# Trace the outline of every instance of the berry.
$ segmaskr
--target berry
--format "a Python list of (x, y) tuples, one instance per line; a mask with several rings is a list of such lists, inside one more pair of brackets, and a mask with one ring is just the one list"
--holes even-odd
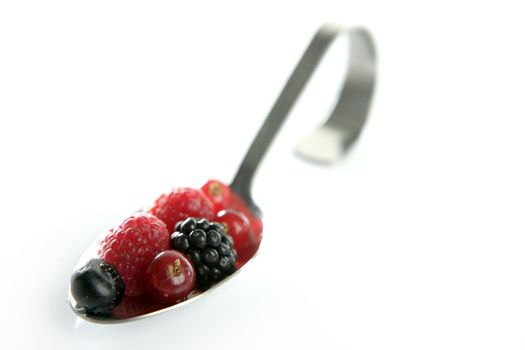
[(149, 294), (160, 301), (168, 303), (175, 303), (186, 298), (189, 293), (194, 289), (196, 282), (195, 270), (191, 262), (180, 252), (173, 250), (167, 250), (157, 255), (151, 263), (146, 274), (146, 284)]
[(210, 272), (210, 279), (214, 281), (218, 281), (222, 279), (222, 271), (216, 267), (213, 267)]
[(244, 214), (250, 223), (251, 231), (253, 238), (255, 239), (257, 248), (260, 243), (262, 239), (262, 230), (263, 232), (262, 220), (257, 216), (253, 214), (242, 199), (234, 193), (232, 193), (232, 198), (231, 203), (229, 209), (233, 209)]
[(190, 246), (189, 241), (187, 236), (182, 233), (178, 232), (174, 232), (171, 236), (170, 241), (171, 241), (171, 245), (174, 246), (180, 247), (183, 251), (187, 250)]
[(197, 272), (199, 277), (205, 278), (207, 277), (210, 271), (210, 268), (206, 265), (202, 265), (198, 266)]
[(209, 230), (207, 234), (207, 238), (206, 243), (208, 246), (214, 247), (218, 247), (220, 244), (222, 240), (222, 238), (221, 234), (217, 231), (213, 230)]
[[(235, 271), (235, 263), (237, 259), (237, 254), (233, 248), (233, 240), (226, 232), (223, 226), (219, 223), (201, 219), (186, 218), (182, 224), (177, 226), (180, 230), (173, 233), (171, 243), (173, 249), (180, 251), (186, 254), (192, 262), (195, 268), (197, 276), (197, 285), (199, 289), (204, 290), (208, 289), (212, 284), (223, 279)], [(185, 225), (185, 223), (195, 222), (195, 226)], [(185, 230), (186, 227), (193, 227), (193, 230), (189, 231)], [(186, 246), (184, 238), (186, 238), (189, 244), (189, 248)]]
[(218, 213), (216, 220), (224, 226), (227, 234), (233, 239), (233, 244), (235, 249), (239, 255), (239, 261), (243, 263), (249, 260), (255, 253), (258, 247), (258, 245), (252, 234), (249, 220), (243, 213), (233, 210), (225, 210)]
[(219, 260), (217, 265), (218, 265), (219, 268), (224, 271), (229, 269), (231, 266), (231, 261), (228, 257), (224, 256), (222, 256)]
[(120, 274), (126, 287), (125, 292), (125, 296), (137, 296), (143, 294), (145, 290), (143, 283), (146, 271), (153, 258), (159, 253), (170, 248), (170, 236), (165, 224), (157, 218), (148, 214), (137, 214), (128, 218), (119, 226), (110, 230), (106, 237), (100, 242), (99, 257), (109, 264), (115, 267)]
[(192, 231), (191, 232), (188, 237), (190, 245), (192, 248), (201, 249), (205, 248), (207, 239), (206, 232), (201, 229), (196, 229)]
[(207, 230), (209, 227), (209, 221), (207, 219), (201, 218), (203, 219), (199, 219), (196, 223), (196, 227), (202, 229)]
[(213, 230), (219, 232), (223, 237), (226, 233), (226, 232), (223, 225), (220, 224), (216, 222), (212, 222), (209, 227), (210, 230)]
[(74, 272), (71, 278), (71, 293), (78, 305), (83, 308), (86, 313), (105, 315), (110, 313), (121, 301), (124, 295), (125, 286), (123, 280), (114, 267), (99, 259), (92, 259), (82, 267)]
[(258, 245), (261, 241), (262, 240), (263, 224), (261, 219), (251, 216), (249, 218), (252, 233)]
[(202, 260), (209, 266), (213, 266), (219, 259), (219, 254), (216, 249), (211, 248), (207, 248), (203, 250), (202, 255)]
[(181, 232), (188, 233), (188, 234), (196, 228), (196, 221), (195, 219), (190, 217), (185, 220), (181, 222), (179, 231)]
[(217, 180), (210, 180), (201, 188), (204, 194), (213, 202), (214, 206), (214, 212), (215, 214), (222, 210), (229, 208), (233, 199), (231, 190), (228, 186)]
[(199, 265), (200, 265), (201, 259), (200, 251), (199, 250), (189, 249), (186, 253), (194, 263), (194, 264)]
[(225, 256), (229, 254), (231, 250), (231, 243), (227, 244), (228, 243), (221, 243), (217, 248), (217, 250), (220, 256)]
[(209, 219), (213, 219), (213, 203), (201, 190), (188, 188), (178, 188), (166, 193), (162, 194), (155, 202), (153, 207), (148, 211), (157, 217), (165, 223), (170, 232), (178, 231), (178, 228), (174, 228), (176, 223), (189, 217), (197, 217)]

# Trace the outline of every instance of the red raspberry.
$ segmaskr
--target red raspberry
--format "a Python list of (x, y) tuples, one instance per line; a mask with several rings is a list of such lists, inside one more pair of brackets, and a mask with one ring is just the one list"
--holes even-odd
[(170, 232), (174, 232), (174, 227), (176, 223), (185, 219), (188, 217), (196, 217), (209, 219), (213, 219), (213, 203), (204, 194), (201, 190), (189, 188), (176, 188), (170, 192), (162, 194), (155, 202), (153, 207), (148, 211), (157, 217), (165, 223)]
[(217, 180), (210, 180), (201, 188), (204, 194), (213, 202), (214, 206), (214, 212), (216, 215), (219, 211), (230, 208), (233, 199), (232, 195), (231, 190), (228, 186), (221, 182)]
[(144, 279), (147, 268), (156, 255), (161, 252), (170, 248), (170, 235), (164, 223), (154, 216), (147, 214), (137, 214), (128, 218), (119, 226), (110, 230), (106, 237), (100, 242), (99, 257), (116, 268), (123, 280), (125, 285), (125, 296), (137, 296), (143, 294), (145, 290), (144, 285)]

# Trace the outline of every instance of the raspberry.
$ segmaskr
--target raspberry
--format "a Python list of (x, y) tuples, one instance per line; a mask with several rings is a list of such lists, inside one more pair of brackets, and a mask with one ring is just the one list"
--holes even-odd
[(213, 219), (213, 203), (204, 194), (201, 190), (189, 188), (178, 188), (166, 193), (162, 194), (155, 202), (153, 207), (148, 211), (157, 217), (165, 223), (170, 232), (174, 232), (174, 226), (176, 223), (189, 217), (199, 217), (209, 219)]
[(137, 214), (128, 218), (119, 226), (110, 230), (106, 237), (100, 242), (99, 257), (116, 268), (123, 280), (125, 285), (125, 296), (137, 296), (143, 294), (145, 290), (143, 282), (146, 271), (150, 263), (157, 254), (169, 248), (169, 242), (170, 236), (165, 224), (157, 218), (148, 214)]
[(220, 211), (228, 208), (231, 206), (233, 199), (232, 195), (231, 190), (228, 186), (221, 182), (217, 180), (209, 180), (202, 188), (203, 193), (213, 202), (214, 206), (214, 213), (216, 214)]

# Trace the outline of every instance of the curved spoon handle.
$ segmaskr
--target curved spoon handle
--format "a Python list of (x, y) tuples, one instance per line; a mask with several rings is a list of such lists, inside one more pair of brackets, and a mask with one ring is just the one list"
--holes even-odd
[(243, 160), (231, 185), (232, 189), (245, 200), (255, 214), (260, 215), (260, 211), (251, 198), (251, 186), (254, 175), (261, 161), (306, 84), (333, 41), (338, 35), (347, 34), (350, 41), (350, 57), (344, 83), (337, 103), (326, 123), (298, 145), (297, 150), (298, 154), (308, 159), (319, 162), (331, 164), (341, 159), (359, 135), (365, 123), (370, 105), (375, 80), (376, 66), (375, 51), (372, 38), (368, 32), (362, 28), (346, 29), (331, 25), (324, 25), (316, 33), (290, 77), (255, 138)]

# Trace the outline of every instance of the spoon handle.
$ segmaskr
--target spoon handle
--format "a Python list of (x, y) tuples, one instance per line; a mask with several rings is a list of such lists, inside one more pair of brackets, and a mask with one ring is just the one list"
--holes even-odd
[(247, 152), (231, 185), (232, 189), (243, 198), (255, 214), (260, 215), (260, 211), (251, 198), (251, 188), (253, 177), (261, 161), (306, 84), (335, 38), (341, 35), (348, 35), (350, 42), (350, 51), (348, 67), (338, 101), (329, 118), (322, 126), (298, 145), (297, 153), (307, 159), (321, 163), (330, 164), (340, 160), (348, 150), (350, 146), (358, 137), (365, 123), (370, 105), (375, 80), (376, 68), (375, 50), (371, 35), (364, 28), (356, 28), (346, 29), (331, 25), (324, 25), (316, 33), (288, 80)]

